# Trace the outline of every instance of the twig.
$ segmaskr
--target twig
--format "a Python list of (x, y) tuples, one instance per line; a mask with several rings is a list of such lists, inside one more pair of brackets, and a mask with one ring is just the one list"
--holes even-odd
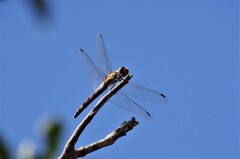
[[(65, 146), (64, 150), (58, 159), (71, 159), (71, 158), (75, 159), (75, 158), (84, 156), (89, 153), (96, 150), (109, 145), (111, 145), (107, 143), (112, 143), (112, 144), (121, 136), (117, 135), (116, 134), (117, 137), (104, 139), (92, 144), (85, 147), (82, 147), (77, 150), (73, 149), (79, 137), (85, 128), (91, 121), (96, 114), (105, 103), (118, 91), (125, 85), (129, 82), (128, 81), (132, 78), (132, 75), (128, 74), (122, 81), (118, 83), (118, 85), (111, 90), (98, 101), (98, 102), (94, 107), (77, 127)], [(137, 125), (135, 119), (133, 119), (126, 123), (132, 123), (133, 126), (128, 127), (131, 129), (126, 129), (124, 122), (123, 125), (113, 132), (121, 132), (122, 135), (129, 131), (135, 126)], [(110, 142), (109, 141), (110, 139), (114, 140)], [(94, 148), (95, 144), (96, 145), (98, 146)]]
[(73, 156), (78, 157), (83, 157), (88, 154), (92, 152), (107, 146), (109, 146), (115, 143), (115, 141), (121, 137), (126, 136), (126, 133), (134, 128), (138, 123), (133, 116), (132, 119), (127, 122), (126, 121), (121, 124), (123, 125), (120, 126), (115, 130), (104, 138), (96, 142), (84, 147), (85, 146), (83, 146), (76, 150), (76, 151), (73, 155)]

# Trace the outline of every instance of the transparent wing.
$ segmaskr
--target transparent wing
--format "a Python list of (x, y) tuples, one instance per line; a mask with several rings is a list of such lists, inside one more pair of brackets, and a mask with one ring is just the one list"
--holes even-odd
[(152, 118), (150, 114), (143, 108), (138, 104), (131, 99), (125, 94), (121, 91), (118, 91), (109, 101), (113, 104), (121, 108), (135, 113), (141, 116), (151, 120)]
[(92, 86), (94, 90), (95, 89), (101, 84), (105, 76), (105, 75), (92, 61), (89, 57), (84, 51), (83, 49), (80, 49), (80, 55), (82, 60), (86, 67), (90, 80), (91, 86)]
[(97, 62), (98, 67), (106, 74), (109, 74), (112, 70), (112, 68), (110, 60), (107, 53), (103, 38), (104, 37), (100, 34), (97, 40), (97, 48), (96, 52)]
[(130, 81), (129, 81), (128, 85), (122, 88), (122, 92), (123, 90), (125, 94), (132, 98), (147, 102), (156, 103), (167, 103), (168, 99), (167, 100), (166, 96), (161, 93), (145, 87), (138, 84), (134, 82)]

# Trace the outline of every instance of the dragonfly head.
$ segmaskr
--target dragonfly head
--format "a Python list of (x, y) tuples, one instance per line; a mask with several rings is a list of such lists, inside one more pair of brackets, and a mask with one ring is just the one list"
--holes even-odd
[(128, 68), (124, 67), (120, 67), (119, 70), (118, 70), (122, 77), (124, 77), (129, 73)]

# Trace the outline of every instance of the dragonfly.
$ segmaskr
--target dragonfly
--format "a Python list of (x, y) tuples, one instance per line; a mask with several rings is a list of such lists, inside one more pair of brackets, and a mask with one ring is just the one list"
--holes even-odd
[[(97, 42), (97, 65), (94, 63), (83, 49), (80, 49), (80, 55), (82, 60), (86, 67), (90, 80), (92, 86), (95, 90), (85, 101), (78, 109), (74, 115), (74, 119), (90, 104), (106, 90), (110, 90), (128, 74), (129, 72), (128, 68), (124, 67), (120, 67), (117, 71), (112, 71), (111, 63), (108, 55), (106, 49), (103, 37), (100, 33)], [(142, 101), (153, 103), (167, 103), (168, 99), (164, 94), (143, 86), (132, 81), (129, 81), (129, 83), (115, 94), (113, 96), (109, 101), (114, 105), (124, 109), (132, 112), (148, 119), (152, 119), (151, 114), (147, 111), (136, 102), (135, 103), (135, 99)]]

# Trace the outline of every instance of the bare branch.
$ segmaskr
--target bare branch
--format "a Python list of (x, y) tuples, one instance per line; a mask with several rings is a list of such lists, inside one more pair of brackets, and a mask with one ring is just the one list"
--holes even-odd
[(92, 152), (107, 146), (109, 146), (115, 143), (115, 141), (121, 137), (126, 136), (126, 133), (134, 128), (139, 123), (135, 120), (134, 116), (132, 119), (127, 122), (123, 122), (121, 126), (120, 126), (110, 134), (108, 135), (104, 138), (96, 142), (84, 147), (84, 146), (77, 149), (73, 156), (79, 157), (83, 157), (88, 154)]
[[(79, 137), (83, 131), (86, 127), (91, 121), (96, 114), (109, 99), (118, 91), (125, 85), (129, 82), (128, 81), (132, 78), (132, 74), (128, 74), (123, 80), (119, 82), (117, 86), (115, 87), (102, 97), (94, 107), (87, 115), (83, 120), (77, 127), (68, 141), (64, 148), (64, 150), (60, 156), (59, 159), (67, 159), (81, 157), (82, 155), (79, 154), (84, 154), (83, 156), (84, 156), (90, 152), (94, 151), (100, 148), (102, 147), (98, 144), (101, 143), (104, 142), (100, 140), (99, 143), (97, 144), (95, 143), (81, 148), (76, 151), (74, 148), (75, 145), (78, 140)], [(126, 129), (126, 126), (122, 127), (126, 130), (125, 131), (121, 130), (121, 131), (126, 133), (126, 132), (130, 130), (136, 125), (133, 124), (132, 128), (130, 127), (131, 129)], [(120, 136), (114, 140), (114, 138), (112, 138), (113, 142), (112, 145)], [(94, 149), (93, 147), (94, 145), (98, 145), (99, 146)], [(108, 146), (105, 142), (103, 143), (105, 143), (103, 147)], [(134, 123), (132, 120), (133, 120), (137, 123), (135, 120), (135, 119), (130, 120)], [(107, 142), (108, 141), (107, 143), (110, 143), (108, 138)], [(121, 128), (119, 127), (116, 131)], [(131, 123), (130, 121), (126, 123)], [(122, 134), (124, 133), (119, 133)]]

